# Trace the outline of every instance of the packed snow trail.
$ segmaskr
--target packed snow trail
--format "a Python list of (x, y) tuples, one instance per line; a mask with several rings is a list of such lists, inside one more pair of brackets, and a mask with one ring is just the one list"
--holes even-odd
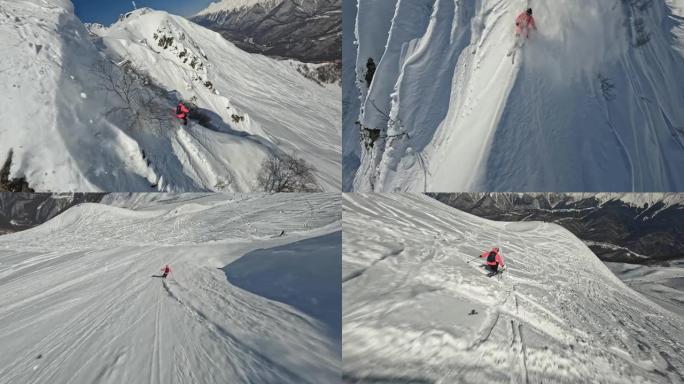
[[(4, 161), (10, 150), (14, 153), (11, 177), (26, 177), (30, 186), (37, 191), (110, 191), (167, 192), (219, 191), (247, 192), (258, 190), (257, 177), (263, 160), (269, 156), (295, 153), (316, 168), (315, 179), (321, 191), (341, 190), (341, 135), (340, 86), (321, 86), (297, 72), (298, 62), (248, 54), (213, 32), (178, 16), (145, 8), (128, 13), (111, 27), (85, 25), (76, 17), (70, 0), (0, 0), (0, 40), (6, 49), (4, 64), (0, 65), (0, 91), (5, 97), (5, 106), (0, 112), (0, 161)], [(104, 62), (115, 76), (132, 67), (146, 78), (144, 89), (152, 92), (158, 113), (145, 112), (142, 127), (131, 128), (125, 114), (116, 108), (128, 108), (114, 93), (104, 90), (109, 85), (102, 79)], [(186, 128), (174, 116), (174, 108), (181, 99), (194, 101), (200, 111), (212, 121), (208, 128), (191, 120)]]
[[(153, 195), (105, 197), (110, 205), (84, 204), (71, 208), (45, 224), (26, 231), (3, 236), (0, 248), (0, 346), (0, 383), (318, 383), (339, 380), (341, 355), (339, 331), (333, 331), (323, 315), (333, 310), (340, 317), (340, 198), (333, 195), (252, 195), (245, 198), (227, 195)], [(241, 274), (268, 282), (258, 293), (232, 275)], [(160, 279), (160, 268), (169, 263), (172, 271), (168, 279)], [(297, 299), (319, 303), (312, 311), (302, 306)], [(309, 253), (308, 266), (302, 266), (296, 257)], [(279, 278), (278, 273), (287, 275), (298, 285)], [(305, 284), (316, 286), (320, 292), (312, 292)], [(277, 262), (278, 272), (266, 268)], [(314, 256), (308, 249), (312, 246), (319, 250)]]
[[(344, 195), (343, 208), (343, 376), (351, 382), (474, 383), (571, 383), (586, 382), (609, 383), (684, 383), (684, 319), (679, 315), (664, 309), (626, 286), (577, 238), (557, 225), (534, 222), (511, 223), (490, 221), (458, 211), (422, 195), (394, 194), (372, 195)], [(508, 269), (500, 276), (488, 278), (476, 257), (493, 246), (500, 246)]]
[[(357, 17), (357, 79), (363, 79), (366, 59), (371, 55), (379, 64), (370, 88), (360, 81), (344, 83), (346, 87), (356, 85), (360, 99), (359, 122), (362, 128), (379, 131), (373, 145), (363, 142), (353, 187), (360, 191), (481, 191), (571, 191), (674, 191), (684, 189), (684, 178), (675, 169), (684, 162), (684, 111), (680, 106), (684, 97), (684, 57), (679, 39), (684, 25), (684, 4), (667, 0), (626, 2), (554, 0), (516, 1), (486, 0), (459, 3), (452, 0), (398, 0), (389, 31), (379, 22), (376, 26), (361, 16)], [(538, 28), (515, 54), (514, 63), (506, 56), (514, 42), (514, 20), (528, 5), (532, 7)], [(360, 11), (376, 3), (370, 0), (359, 0)], [(345, 172), (355, 167), (345, 164)]]

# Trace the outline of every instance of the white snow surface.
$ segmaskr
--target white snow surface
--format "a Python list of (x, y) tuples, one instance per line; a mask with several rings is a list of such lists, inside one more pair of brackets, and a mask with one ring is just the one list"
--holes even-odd
[[(397, 4), (393, 9), (383, 8), (382, 17), (365, 17), (382, 3), (378, 0), (358, 0), (357, 34), (358, 54), (356, 71), (359, 79), (363, 77), (367, 58), (372, 56), (379, 65), (371, 86), (357, 82), (361, 103), (359, 121), (366, 128), (383, 130), (372, 150), (363, 150), (353, 186), (357, 191), (658, 191), (678, 191), (684, 189), (684, 174), (678, 170), (684, 162), (684, 85), (684, 60), (681, 40), (684, 21), (681, 0), (664, 0), (627, 2), (555, 0), (481, 0), (470, 2), (447, 0), (383, 0), (385, 5)], [(513, 59), (505, 56), (514, 42), (514, 18), (528, 6), (533, 7), (539, 29)], [(648, 36), (649, 42), (639, 45), (637, 36)], [(392, 16), (389, 31), (386, 24), (387, 14)]]
[[(111, 27), (91, 26), (88, 31), (74, 14), (71, 3), (66, 0), (0, 0), (0, 34), (7, 58), (0, 68), (0, 90), (5, 96), (5, 106), (0, 115), (5, 123), (0, 128), (0, 157), (5, 158), (11, 149), (14, 153), (11, 177), (27, 177), (31, 187), (38, 191), (254, 191), (261, 161), (270, 154), (294, 153), (314, 166), (317, 182), (324, 191), (341, 190), (341, 91), (339, 87), (322, 87), (300, 75), (291, 63), (243, 52), (218, 34), (178, 16), (145, 8), (127, 14)], [(103, 90), (92, 69), (104, 60), (122, 65), (128, 63), (144, 73), (167, 93), (159, 98), (196, 99), (197, 106), (211, 116), (211, 128), (206, 128), (192, 121), (184, 128), (177, 120), (158, 133), (131, 131), (111, 120), (107, 112), (117, 105), (114, 97)], [(157, 42), (162, 37), (174, 40), (165, 50)], [(174, 116), (174, 102), (169, 104), (169, 116)], [(233, 114), (245, 118), (238, 122), (233, 121)]]
[[(339, 381), (341, 359), (339, 325), (329, 321), (340, 316), (340, 276), (341, 208), (338, 194), (227, 195), (183, 194), (109, 195), (103, 204), (81, 204), (70, 209), (42, 225), (22, 232), (2, 236), (0, 243), (0, 371), (0, 383), (332, 383)], [(173, 270), (167, 281), (157, 277), (165, 263)]]
[[(538, 222), (493, 222), (450, 208), (426, 196), (411, 194), (344, 194), (343, 202), (343, 374), (349, 381), (425, 383), (681, 383), (684, 379), (684, 318), (658, 305), (625, 285), (578, 239), (558, 225)], [(487, 278), (478, 255), (494, 246), (500, 247), (508, 269), (500, 276)]]

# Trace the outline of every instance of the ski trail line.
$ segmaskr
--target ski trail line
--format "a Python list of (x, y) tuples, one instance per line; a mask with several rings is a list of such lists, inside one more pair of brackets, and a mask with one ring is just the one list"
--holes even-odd
[[(161, 351), (160, 331), (161, 327), (160, 324), (161, 302), (159, 293), (156, 298), (156, 305), (155, 316), (153, 350), (152, 359), (150, 363), (150, 377), (149, 382), (152, 383), (156, 382), (160, 384), (161, 363), (161, 359), (160, 355)], [(157, 376), (156, 374), (157, 380), (154, 380), (155, 374), (154, 376), (156, 370)], [(162, 282), (163, 285), (166, 282)]]

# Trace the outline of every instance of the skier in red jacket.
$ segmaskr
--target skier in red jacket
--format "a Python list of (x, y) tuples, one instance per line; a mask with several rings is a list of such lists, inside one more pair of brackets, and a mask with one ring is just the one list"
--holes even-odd
[(171, 270), (168, 264), (163, 268), (161, 270), (163, 273), (161, 277), (165, 279), (171, 272)]
[(494, 247), (491, 251), (485, 252), (479, 258), (486, 258), (485, 265), (492, 271), (495, 275), (498, 271), (499, 266), (505, 267), (505, 264), (503, 258), (500, 253), (499, 247)]
[(532, 15), (532, 8), (529, 8), (525, 11), (518, 15), (515, 21), (516, 28), (515, 29), (515, 34), (517, 38), (523, 34), (525, 38), (529, 38), (529, 33), (531, 29), (537, 30), (535, 19)]
[(177, 105), (176, 112), (176, 114), (177, 118), (182, 119), (185, 126), (187, 126), (187, 121), (188, 123), (187, 117), (189, 112), (190, 112), (188, 108), (181, 102)]

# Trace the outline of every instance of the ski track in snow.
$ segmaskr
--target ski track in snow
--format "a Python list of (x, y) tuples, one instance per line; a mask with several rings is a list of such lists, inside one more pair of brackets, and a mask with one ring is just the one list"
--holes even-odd
[[(492, 222), (453, 209), (422, 195), (395, 194), (375, 195), (344, 195), (343, 276), (349, 276), (360, 270), (364, 272), (343, 284), (343, 334), (344, 376), (350, 381), (366, 379), (371, 382), (468, 383), (564, 383), (587, 382), (612, 383), (684, 383), (684, 355), (683, 318), (633, 291), (613, 275), (581, 241), (557, 225), (533, 222), (516, 223)], [(507, 266), (503, 274), (488, 279), (477, 256), (494, 245), (501, 247)], [(402, 251), (392, 257), (386, 257), (398, 249)], [(473, 308), (478, 314), (468, 315)]]
[[(84, 204), (73, 207), (43, 225), (21, 232), (1, 236), (0, 248), (0, 342), (0, 383), (215, 383), (222, 382), (297, 383), (334, 382), (339, 377), (341, 340), (333, 338), (323, 321), (301, 312), (297, 304), (263, 297), (228, 281), (223, 268), (241, 269), (235, 262), (255, 250), (263, 251), (276, 247), (283, 258), (302, 253), (296, 242), (306, 239), (316, 241), (340, 230), (339, 196), (325, 194), (263, 195), (154, 195), (113, 196), (107, 204)], [(159, 269), (168, 263), (173, 271), (168, 280), (159, 279)], [(301, 266), (293, 262), (280, 272), (296, 276)], [(322, 266), (330, 256), (339, 259), (339, 255), (319, 253)], [(285, 229), (284, 237), (275, 236)]]

